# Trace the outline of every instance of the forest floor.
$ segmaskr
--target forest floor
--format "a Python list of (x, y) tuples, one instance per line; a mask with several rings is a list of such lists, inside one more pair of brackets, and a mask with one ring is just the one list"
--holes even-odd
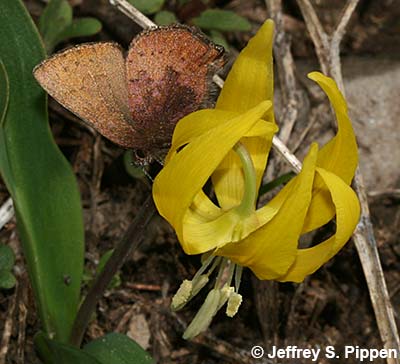
[[(241, 291), (244, 301), (237, 315), (232, 320), (219, 312), (209, 330), (191, 342), (181, 338), (185, 326), (198, 310), (205, 297), (201, 293), (182, 311), (173, 314), (169, 308), (172, 297), (184, 279), (190, 279), (199, 267), (199, 257), (185, 255), (177, 241), (173, 229), (157, 215), (148, 228), (144, 243), (128, 260), (119, 274), (120, 279), (104, 296), (86, 334), (86, 341), (112, 331), (128, 334), (149, 351), (158, 363), (262, 363), (250, 357), (250, 348), (257, 344), (267, 349), (274, 345), (281, 348), (290, 345), (307, 348), (334, 346), (340, 354), (346, 345), (374, 348), (382, 347), (362, 268), (354, 244), (350, 241), (337, 256), (301, 284), (258, 281), (249, 270), (245, 270)], [(400, 227), (400, 171), (400, 131), (399, 127), (400, 103), (400, 6), (398, 1), (362, 0), (353, 15), (342, 48), (342, 64), (347, 98), (360, 149), (360, 166), (365, 178), (372, 218), (384, 273), (397, 320), (400, 313), (400, 248), (398, 234)], [(93, 276), (100, 257), (119, 241), (145, 199), (151, 192), (151, 185), (145, 177), (134, 179), (125, 170), (123, 160), (124, 151), (92, 131), (51, 99), (49, 103), (52, 130), (57, 143), (70, 162), (79, 182), (85, 219), (86, 241), (85, 270), (87, 278)], [(284, 27), (291, 38), (298, 85), (301, 91), (302, 106), (288, 144), (299, 158), (303, 157), (311, 141), (326, 142), (333, 134), (329, 103), (305, 77), (307, 71), (319, 69), (313, 47), (296, 2), (284, 1)], [(38, 363), (33, 348), (33, 336), (40, 326), (13, 219), (0, 232), (0, 241), (11, 246), (17, 255), (16, 271), (18, 278), (17, 288), (0, 291), (0, 339), (6, 318), (12, 316), (12, 330), (6, 364)], [(58, 50), (79, 42), (113, 39), (126, 48), (140, 28), (104, 0), (73, 1), (75, 16), (96, 16), (103, 24), (103, 31), (95, 36), (61, 44)], [(229, 55), (232, 59), (269, 15), (262, 0), (239, 1), (213, 1), (221, 8), (232, 10), (250, 20), (253, 29), (249, 32), (234, 32), (226, 34), (231, 50)], [(326, 30), (334, 26), (345, 1), (313, 1)], [(179, 12), (175, 1), (167, 1), (165, 7), (174, 10), (182, 22), (186, 21), (196, 14), (196, 6)], [(41, 0), (24, 0), (35, 22), (43, 10), (44, 4)], [(280, 92), (277, 78), (276, 119), (280, 121)], [(274, 153), (274, 165), (282, 172), (289, 170)], [(5, 186), (0, 183), (0, 204), (9, 198)], [(279, 363), (311, 363), (306, 359), (279, 359)], [(335, 359), (335, 363), (359, 363), (357, 358)], [(312, 237), (317, 241), (331, 232), (329, 227)], [(329, 363), (328, 359), (320, 358), (319, 363)], [(87, 291), (87, 280), (82, 291)], [(11, 311), (12, 302), (17, 303)]]

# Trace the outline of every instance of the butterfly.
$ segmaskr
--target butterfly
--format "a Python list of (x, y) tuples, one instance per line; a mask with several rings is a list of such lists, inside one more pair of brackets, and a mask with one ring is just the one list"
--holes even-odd
[(82, 44), (57, 53), (36, 66), (33, 72), (35, 78), (48, 93), (62, 105), (93, 127), (105, 137), (122, 147), (134, 150), (134, 161), (140, 165), (146, 165), (153, 161), (162, 161), (169, 147), (175, 125), (184, 116), (199, 109), (211, 106), (210, 95), (213, 91), (212, 77), (225, 63), (224, 48), (216, 45), (197, 29), (183, 25), (173, 25), (153, 28), (143, 31), (132, 40), (125, 58), (123, 49), (116, 42), (102, 42)]

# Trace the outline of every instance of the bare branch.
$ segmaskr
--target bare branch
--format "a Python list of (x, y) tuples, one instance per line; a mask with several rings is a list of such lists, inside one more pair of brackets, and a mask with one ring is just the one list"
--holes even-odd
[(312, 5), (309, 0), (298, 0), (297, 2), (299, 6), (312, 40), (315, 46), (316, 53), (321, 65), (323, 73), (329, 74), (329, 67), (326, 66), (330, 63), (330, 53), (329, 55), (330, 43), (329, 38), (324, 30), (314, 9)]
[(346, 31), (346, 28), (355, 9), (359, 2), (359, 0), (350, 0), (347, 4), (339, 21), (336, 27), (332, 37), (332, 44), (337, 44), (339, 45)]
[(14, 211), (13, 202), (11, 198), (12, 197), (8, 198), (0, 208), (0, 230), (2, 229), (4, 225), (5, 225), (11, 220), (14, 215)]
[(281, 92), (282, 92), (283, 106), (282, 118), (280, 120), (280, 129), (279, 136), (283, 143), (287, 144), (290, 139), (291, 134), (298, 116), (300, 93), (297, 86), (295, 75), (295, 66), (291, 50), (291, 42), (289, 37), (284, 30), (282, 11), (282, 0), (266, 0), (265, 2), (270, 15), (274, 21), (275, 25), (275, 30), (274, 53), (277, 66)]
[(123, 0), (109, 0), (110, 4), (115, 6), (123, 13), (144, 29), (154, 27), (157, 25), (147, 17), (128, 2), (129, 1)]

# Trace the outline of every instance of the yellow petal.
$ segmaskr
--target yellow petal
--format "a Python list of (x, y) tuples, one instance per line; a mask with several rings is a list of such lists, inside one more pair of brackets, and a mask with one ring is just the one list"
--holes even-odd
[[(195, 138), (214, 128), (230, 119), (240, 115), (239, 113), (221, 110), (211, 109), (203, 109), (191, 114), (190, 117), (186, 117), (179, 121), (174, 132), (171, 149), (165, 160), (167, 164), (174, 151), (189, 143)], [(238, 158), (233, 151), (228, 153), (224, 160), (216, 170), (216, 176), (213, 175), (215, 186), (215, 191), (220, 205), (226, 210), (240, 202), (243, 191), (243, 176), (241, 170), (242, 167), (240, 161), (236, 164), (230, 164), (225, 168), (226, 162), (230, 157)], [(265, 121), (260, 119), (255, 126), (250, 129), (247, 133), (243, 135), (243, 143), (248, 147), (248, 151), (252, 154), (254, 164), (257, 176), (257, 188), (259, 188), (264, 170), (272, 138), (278, 129), (275, 123)], [(226, 171), (230, 173), (227, 179)], [(234, 168), (239, 169), (234, 172)], [(226, 186), (226, 189), (220, 188)]]
[[(173, 226), (184, 249), (189, 254), (193, 251), (197, 251), (196, 247), (186, 245), (183, 232), (183, 218), (195, 198), (220, 162), (233, 147), (259, 120), (271, 106), (271, 102), (265, 101), (247, 112), (223, 123), (195, 138), (180, 151), (172, 148), (169, 154), (169, 159), (163, 169), (157, 176), (153, 185), (153, 197), (159, 212)], [(185, 118), (197, 117), (195, 112)]]
[(260, 279), (275, 279), (286, 273), (295, 260), (297, 249), (298, 239), (300, 235), (309, 203), (311, 199), (311, 194), (318, 148), (316, 144), (313, 144), (304, 162), (302, 170), (293, 180), (289, 187), (285, 187), (271, 202), (271, 204), (278, 202), (278, 211), (272, 219), (242, 241), (237, 243), (231, 243), (218, 250), (215, 254), (227, 257), (240, 265), (249, 267), (256, 275)]
[[(240, 112), (250, 109), (263, 100), (273, 100), (273, 75), (272, 52), (273, 30), (274, 26), (272, 20), (267, 20), (238, 56), (226, 80), (217, 102), (216, 109)], [(241, 163), (238, 155), (231, 150), (218, 167), (212, 177), (213, 186), (220, 206), (227, 209), (237, 205), (242, 200), (244, 182)], [(257, 177), (257, 189), (259, 188), (266, 165), (272, 137), (260, 137), (247, 140), (241, 140), (252, 157)], [(266, 118), (274, 124), (272, 108)]]
[[(230, 151), (214, 172), (212, 176), (212, 182), (216, 196), (221, 207), (226, 210), (238, 205), (241, 202), (244, 191), (244, 176), (242, 170), (242, 165), (239, 157), (234, 151)], [(241, 142), (245, 147), (250, 155), (253, 163), (256, 175), (256, 189), (259, 189), (266, 166), (267, 161), (272, 142), (273, 136), (277, 130), (275, 124), (269, 122), (270, 129), (268, 134), (251, 138), (242, 138)]]
[(175, 128), (171, 145), (172, 145), (172, 149), (176, 149), (208, 131), (233, 118), (240, 115), (240, 113), (230, 111), (211, 109), (202, 109), (190, 114), (190, 117), (185, 117), (178, 122)]
[(353, 178), (358, 162), (358, 153), (356, 140), (354, 132), (348, 113), (346, 101), (337, 86), (334, 80), (318, 72), (311, 72), (308, 77), (318, 83), (320, 87), (324, 90), (330, 101), (335, 112), (338, 127), (338, 131), (335, 137), (326, 144), (320, 151), (318, 157), (317, 166), (332, 172), (341, 178), (345, 183), (350, 184)]
[(192, 210), (190, 208), (184, 218), (183, 225), (184, 244), (186, 248), (183, 248), (187, 254), (200, 254), (214, 249), (229, 242), (231, 242), (235, 233), (235, 229), (241, 221), (241, 217), (233, 209), (227, 212), (223, 212), (217, 217), (211, 220), (206, 221)]
[(267, 20), (261, 27), (245, 48), (241, 51), (234, 64), (226, 80), (223, 88), (218, 98), (216, 108), (229, 111), (243, 112), (255, 106), (263, 100), (273, 100), (273, 71), (272, 54), (273, 32), (274, 25), (271, 20)]
[[(332, 105), (335, 112), (338, 126), (338, 131), (335, 137), (326, 144), (320, 151), (318, 157), (317, 166), (332, 172), (342, 179), (346, 184), (350, 184), (355, 172), (358, 162), (358, 156), (356, 140), (352, 126), (348, 115), (346, 102), (334, 81), (330, 78), (318, 72), (311, 72), (308, 77), (318, 83), (327, 95)], [(327, 223), (334, 215), (335, 211), (331, 199), (329, 191), (320, 176), (316, 174), (313, 190), (313, 198), (306, 219), (303, 232), (307, 232), (315, 229)]]
[(356, 194), (343, 180), (332, 173), (321, 168), (317, 168), (317, 173), (320, 175), (330, 192), (336, 213), (336, 231), (335, 235), (314, 247), (306, 249), (298, 249), (297, 256), (295, 262), (290, 268), (289, 272), (277, 280), (282, 281), (289, 281), (300, 282), (304, 280), (305, 276), (313, 273), (323, 264), (333, 257), (343, 246), (350, 238), (359, 219), (360, 213), (360, 206)]

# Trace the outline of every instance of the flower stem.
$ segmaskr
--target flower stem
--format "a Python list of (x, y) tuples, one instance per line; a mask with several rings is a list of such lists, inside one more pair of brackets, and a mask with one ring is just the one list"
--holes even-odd
[(254, 212), (257, 197), (256, 174), (253, 162), (249, 153), (245, 146), (242, 143), (238, 142), (234, 148), (235, 151), (238, 155), (241, 161), (244, 175), (244, 194), (240, 206), (237, 207), (237, 211), (241, 216), (246, 216)]
[(101, 298), (114, 276), (122, 266), (127, 257), (131, 255), (132, 251), (140, 245), (143, 239), (145, 230), (155, 212), (155, 206), (151, 195), (149, 195), (123, 237), (117, 246), (103, 269), (96, 278), (87, 295), (83, 301), (76, 316), (70, 338), (70, 343), (75, 346), (80, 346), (86, 329), (98, 302)]

